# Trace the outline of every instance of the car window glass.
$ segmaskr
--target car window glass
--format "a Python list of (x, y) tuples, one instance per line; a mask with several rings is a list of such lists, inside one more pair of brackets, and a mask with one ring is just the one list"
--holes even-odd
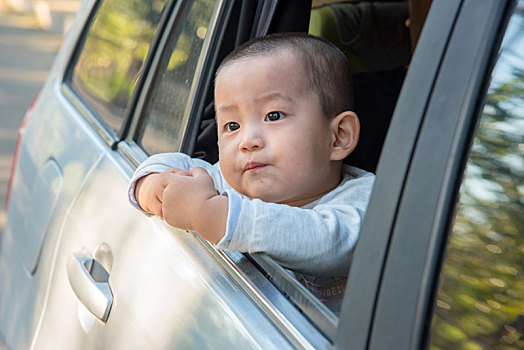
[(137, 0), (105, 0), (100, 3), (81, 49), (70, 78), (70, 84), (75, 91), (92, 110), (114, 131), (118, 131), (122, 124), (124, 115), (129, 107), (133, 91), (139, 78), (143, 71), (144, 63), (151, 43), (159, 26), (162, 13), (168, 0), (155, 0), (148, 2)]
[(460, 194), (460, 198), (441, 276), (431, 331), (431, 349), (524, 349), (524, 145), (524, 35), (524, 1), (520, 1), (507, 29), (501, 54), (496, 66), (467, 166)]
[(145, 113), (147, 118), (143, 132), (138, 141), (147, 153), (151, 154), (178, 150), (185, 130), (185, 121), (188, 116), (187, 109), (190, 105), (189, 97), (192, 85), (195, 81), (195, 75), (204, 41), (213, 12), (215, 0), (197, 0), (192, 2), (182, 23), (180, 33), (173, 44), (173, 49), (155, 88)]

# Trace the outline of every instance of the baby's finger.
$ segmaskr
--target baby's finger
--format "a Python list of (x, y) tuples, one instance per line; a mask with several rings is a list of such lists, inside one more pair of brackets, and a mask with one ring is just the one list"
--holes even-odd
[[(172, 180), (175, 179), (180, 176), (189, 176), (188, 172), (180, 173), (173, 171), (166, 171), (162, 173), (162, 190), (163, 192), (168, 185), (169, 185), (170, 181), (174, 181)], [(172, 170), (174, 169), (169, 169)]]
[(153, 201), (155, 202), (151, 203), (149, 210), (152, 214), (161, 218), (163, 218), (162, 206), (162, 202), (158, 201)]
[[(163, 183), (162, 186), (155, 188), (154, 197), (155, 199), (161, 203), (163, 202), (163, 195), (165, 188), (168, 185)], [(164, 180), (163, 182), (165, 182)]]

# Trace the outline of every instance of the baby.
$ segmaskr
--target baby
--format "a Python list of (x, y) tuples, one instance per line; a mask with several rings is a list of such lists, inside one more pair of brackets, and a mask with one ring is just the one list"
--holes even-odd
[(270, 256), (283, 266), (296, 272), (307, 288), (324, 301), (340, 299), (345, 283), (337, 283), (348, 273), (352, 251), (355, 245), (374, 181), (374, 175), (354, 167), (343, 165), (343, 159), (352, 152), (358, 142), (360, 123), (352, 108), (352, 88), (349, 64), (344, 55), (333, 45), (319, 38), (297, 33), (271, 35), (249, 41), (228, 55), (217, 70), (215, 84), (215, 102), (219, 152), (219, 162), (213, 165), (180, 153), (168, 153), (153, 155), (138, 167), (131, 181), (129, 192), (130, 200), (137, 208), (161, 217), (170, 225), (195, 232), (221, 249), (251, 253), (262, 252)]

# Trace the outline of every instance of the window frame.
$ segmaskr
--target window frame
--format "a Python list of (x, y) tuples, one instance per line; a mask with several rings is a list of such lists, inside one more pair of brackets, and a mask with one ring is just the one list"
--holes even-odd
[(69, 77), (72, 76), (74, 68), (78, 59), (81, 49), (84, 45), (90, 28), (93, 22), (102, 0), (94, 0), (87, 14), (87, 20), (84, 21), (78, 36), (79, 38), (76, 42), (68, 60), (68, 64), (61, 78), (61, 83), (60, 88), (62, 93), (65, 97), (82, 116), (105, 143), (111, 147), (117, 143), (118, 141), (116, 134), (111, 132), (109, 127), (105, 123), (100, 120), (102, 119), (93, 112), (89, 106), (85, 104), (81, 97), (73, 90), (68, 82)]
[[(417, 348), (426, 346), (427, 337), (442, 258), (474, 129), (478, 119), (490, 76), (513, 1), (486, 0), (473, 2), (455, 0), (433, 3), (407, 76), (395, 111), (377, 173), (377, 180), (355, 253), (335, 347), (351, 343), (353, 349), (386, 348), (392, 344), (399, 348)], [(443, 35), (443, 25), (450, 26), (449, 38)], [(362, 288), (351, 289), (350, 285), (358, 285)], [(433, 77), (427, 76), (434, 67)], [(452, 90), (454, 95), (445, 94)]]
[[(201, 57), (202, 61), (197, 66), (195, 73), (196, 77), (193, 82), (189, 99), (191, 103), (186, 111), (188, 116), (186, 125), (184, 127), (182, 144), (179, 151), (188, 154), (192, 154), (199, 126), (206, 104), (205, 99), (214, 78), (212, 73), (217, 65), (219, 55), (218, 50), (222, 45), (226, 25), (230, 18), (234, 2), (227, 2), (223, 0), (217, 0), (217, 11), (211, 21), (202, 51), (207, 51), (211, 53), (205, 57)], [(129, 120), (129, 128), (121, 137), (122, 142), (118, 145), (119, 150), (125, 155), (129, 163), (136, 166), (149, 156), (136, 141), (147, 119), (146, 109), (151, 100), (155, 85), (161, 77), (162, 60), (169, 59), (171, 54), (170, 45), (176, 38), (177, 28), (183, 20), (184, 10), (190, 1), (181, 0), (168, 20), (156, 52), (152, 59), (150, 71), (144, 78), (143, 90), (136, 102), (136, 106)]]
[[(454, 277), (447, 273), (452, 269), (466, 273), (465, 268), (470, 265), (475, 257), (480, 258), (478, 266), (479, 271), (469, 271), (474, 279), (482, 276), (482, 270), (492, 267), (487, 261), (496, 264), (507, 261), (506, 250), (516, 247), (506, 243), (503, 239), (494, 243), (497, 247), (501, 247), (504, 254), (494, 254), (487, 248), (472, 250), (470, 245), (460, 246), (459, 241), (465, 242), (464, 237), (478, 237), (481, 242), (484, 236), (479, 232), (461, 228), (459, 222), (475, 224), (466, 213), (471, 209), (490, 207), (477, 198), (474, 192), (469, 190), (475, 180), (482, 178), (475, 175), (473, 170), (478, 167), (483, 173), (487, 170), (479, 160), (484, 157), (496, 163), (500, 155), (495, 152), (480, 152), (474, 147), (482, 144), (482, 137), (491, 132), (490, 125), (487, 121), (490, 117), (488, 111), (492, 106), (489, 101), (493, 95), (498, 96), (498, 88), (511, 81), (505, 74), (504, 67), (512, 67), (510, 61), (517, 59), (519, 64), (524, 65), (524, 53), (518, 45), (514, 45), (511, 41), (512, 36), (517, 30), (516, 22), (510, 27), (512, 21), (523, 23), (524, 17), (522, 13), (524, 0), (516, 0), (515, 7), (509, 7), (504, 30), (499, 30), (500, 38), (499, 49), (493, 57), (493, 66), (489, 72), (484, 93), (484, 98), (479, 99), (478, 119), (473, 124), (471, 135), (471, 141), (465, 154), (464, 167), (462, 174), (462, 180), (458, 183), (460, 194), (456, 202), (456, 211), (452, 212), (450, 218), (450, 228), (442, 247), (440, 268), (436, 273), (432, 312), (428, 317), (428, 326), (426, 344), (434, 346), (436, 337), (435, 332), (444, 330), (435, 324), (435, 318), (442, 311), (441, 325), (447, 324), (445, 314), (450, 311), (457, 315), (456, 305), (449, 308), (437, 306), (437, 301), (446, 301), (442, 294), (454, 293), (455, 287), (469, 286), (472, 290), (478, 290), (482, 292), (482, 287), (471, 285), (463, 281), (451, 284)], [(495, 169), (489, 175), (509, 175), (513, 181), (519, 181), (518, 174), (512, 173), (506, 164), (507, 173), (499, 169)], [(457, 313), (478, 319), (486, 314), (475, 307), (473, 311), (469, 309), (464, 313)], [(501, 203), (502, 208), (494, 208), (495, 212), (505, 214), (504, 201), (496, 200), (487, 200), (493, 204)], [(458, 257), (456, 252), (466, 250), (473, 256)], [(509, 286), (497, 287), (497, 293), (510, 289)], [(518, 93), (509, 93), (503, 97), (518, 98)], [(508, 146), (515, 146), (516, 142), (507, 137)], [(459, 327), (466, 335), (470, 335), (467, 327)], [(523, 37), (524, 30), (520, 29), (515, 37)], [(467, 294), (478, 302), (482, 302), (482, 298)], [(497, 218), (489, 217), (490, 227), (492, 222), (496, 222)], [(500, 276), (491, 276), (503, 279), (504, 274), (499, 271)], [(509, 120), (513, 117), (509, 111), (506, 114)], [(463, 259), (463, 266), (454, 259)], [(493, 230), (504, 237), (506, 233)], [(478, 342), (486, 346), (493, 346), (493, 344)], [(504, 140), (501, 134), (496, 140)], [(509, 76), (516, 78), (512, 71)], [(483, 184), (478, 184), (479, 188), (482, 189)], [(508, 152), (508, 155), (519, 155)], [(451, 259), (450, 253), (456, 257)], [(516, 345), (508, 342), (508, 346)], [(501, 123), (508, 123), (506, 119)], [(470, 203), (471, 199), (476, 203)], [(458, 301), (453, 298), (452, 302)]]

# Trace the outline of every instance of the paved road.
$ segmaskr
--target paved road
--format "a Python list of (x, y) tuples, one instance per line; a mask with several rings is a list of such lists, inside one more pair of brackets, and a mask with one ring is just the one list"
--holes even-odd
[(5, 198), (12, 160), (12, 155), (15, 148), (17, 131), (25, 112), (40, 89), (46, 78), (62, 39), (62, 35), (38, 29), (34, 17), (14, 13), (0, 0), (0, 233), (5, 223)]

